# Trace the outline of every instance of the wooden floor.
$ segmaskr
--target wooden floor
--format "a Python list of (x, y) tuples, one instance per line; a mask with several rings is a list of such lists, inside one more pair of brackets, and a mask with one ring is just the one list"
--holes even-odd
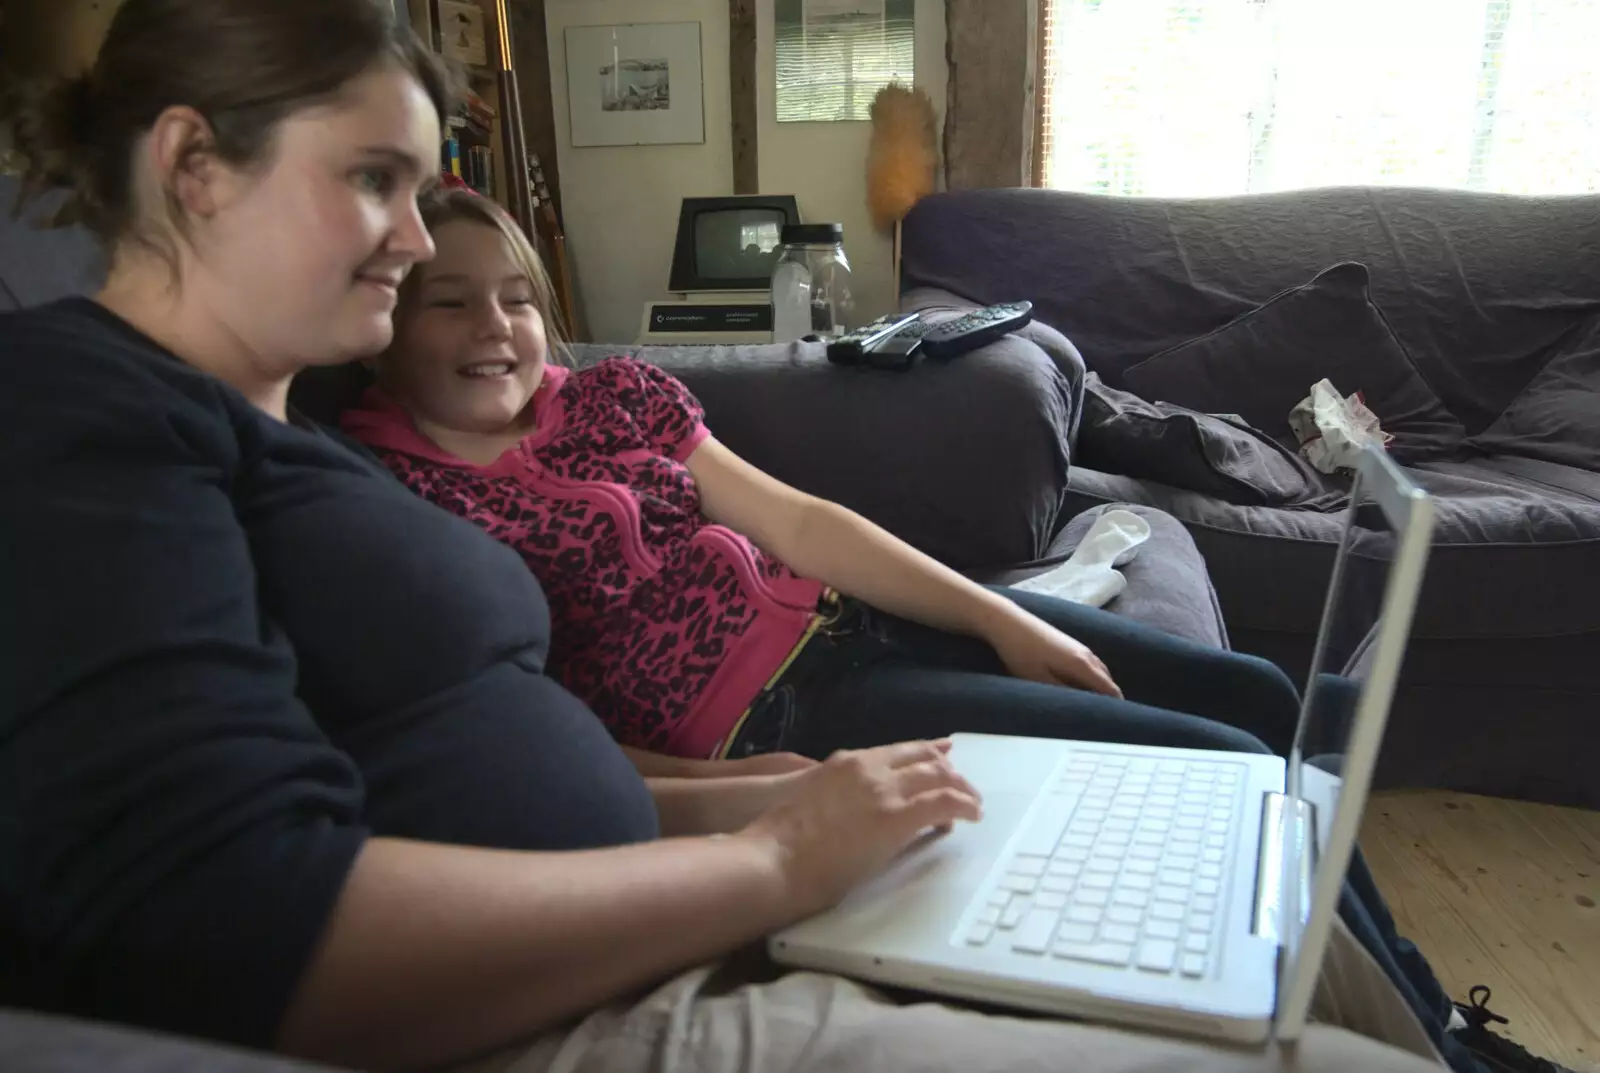
[(1378, 795), (1369, 803), (1361, 844), (1404, 933), (1430, 958), (1451, 996), (1464, 1001), (1471, 986), (1484, 983), (1494, 989), (1490, 1007), (1511, 1020), (1496, 1030), (1535, 1052), (1584, 1073), (1600, 1073), (1600, 813), (1425, 790)]

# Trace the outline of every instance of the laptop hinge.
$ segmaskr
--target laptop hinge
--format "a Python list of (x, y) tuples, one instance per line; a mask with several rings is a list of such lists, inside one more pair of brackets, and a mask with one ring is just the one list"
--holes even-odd
[[(1298, 924), (1302, 926), (1309, 911), (1315, 839), (1315, 805), (1303, 799), (1292, 798), (1282, 792), (1268, 792), (1263, 795), (1262, 836), (1257, 872), (1253, 929), (1255, 934), (1282, 946), (1291, 914), (1298, 914)], [(1287, 863), (1292, 861), (1294, 865), (1292, 881)]]

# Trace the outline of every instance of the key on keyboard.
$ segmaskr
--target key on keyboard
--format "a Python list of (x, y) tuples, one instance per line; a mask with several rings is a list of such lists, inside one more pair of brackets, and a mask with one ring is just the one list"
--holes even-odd
[(1026, 958), (1053, 957), (1152, 973), (1201, 978), (1211, 970), (1214, 946), (1212, 934), (1222, 903), (1221, 883), (1228, 839), (1237, 809), (1242, 765), (1225, 761), (1157, 760), (1078, 751), (1067, 757), (1024, 825), (993, 885), (974, 900), (956, 942)]

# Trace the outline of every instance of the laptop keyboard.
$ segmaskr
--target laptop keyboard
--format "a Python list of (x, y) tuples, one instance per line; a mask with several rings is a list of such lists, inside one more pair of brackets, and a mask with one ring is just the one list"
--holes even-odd
[(1217, 923), (1221, 918), (1226, 852), (1241, 793), (1244, 766), (1237, 763), (1076, 752), (1067, 756), (1033, 810), (992, 890), (980, 894), (964, 919), (969, 922), (957, 942), (1024, 957), (1050, 957), (1194, 978), (1207, 976), (1216, 960)]

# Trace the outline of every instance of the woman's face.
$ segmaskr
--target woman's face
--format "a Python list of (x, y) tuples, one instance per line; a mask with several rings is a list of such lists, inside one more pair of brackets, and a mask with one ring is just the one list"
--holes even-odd
[(379, 362), (379, 377), (386, 390), (425, 425), (432, 424), (459, 433), (500, 434), (518, 419), (543, 380), (547, 348), (544, 321), (534, 301), (534, 289), (500, 232), (487, 224), (457, 220), (435, 228), (436, 258), (420, 268), (414, 296), (396, 319), (395, 343)]
[(416, 78), (397, 66), (383, 66), (352, 81), (336, 100), (291, 115), (277, 127), (268, 159), (249, 173), (224, 171), (210, 187), (210, 210), (191, 231), (196, 269), (184, 278), (184, 285), (209, 291), (204, 300), (261, 366), (278, 371), (342, 362), (379, 353), (390, 343), (398, 286), (412, 266), (431, 257), (434, 249), (417, 211), (416, 196), (436, 176), (440, 128), (435, 108)]

